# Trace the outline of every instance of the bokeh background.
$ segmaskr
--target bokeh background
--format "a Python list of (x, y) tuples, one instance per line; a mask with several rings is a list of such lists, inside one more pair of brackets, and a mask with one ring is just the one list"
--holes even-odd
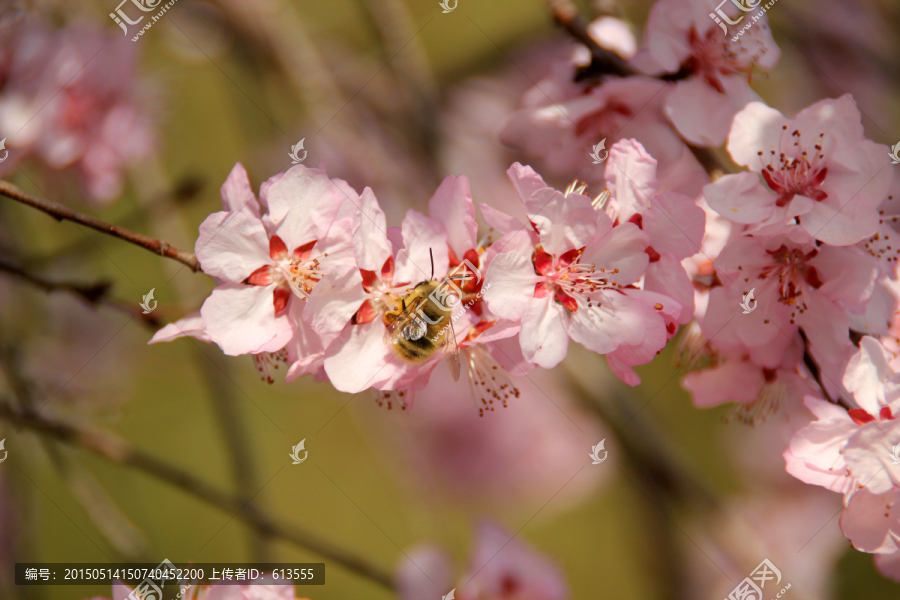
[[(900, 597), (900, 586), (879, 576), (869, 556), (853, 550), (837, 529), (838, 496), (797, 483), (785, 474), (781, 457), (792, 416), (780, 413), (754, 428), (725, 420), (731, 409), (698, 410), (679, 384), (678, 349), (674, 343), (650, 365), (636, 369), (644, 383), (630, 390), (607, 373), (604, 360), (573, 347), (563, 367), (517, 379), (523, 399), (479, 419), (467, 387), (439, 373), (411, 415), (378, 408), (367, 392), (353, 397), (307, 379), (285, 385), (282, 366), (272, 386), (261, 381), (250, 357), (224, 357), (217, 347), (190, 340), (147, 346), (155, 328), (133, 314), (87, 303), (65, 292), (47, 293), (11, 274), (0, 271), (1, 401), (16, 404), (26, 393), (45, 417), (103, 431), (220, 487), (249, 497), (284, 523), (313, 532), (391, 572), (402, 567), (417, 544), (428, 541), (445, 547), (463, 573), (479, 521), (494, 519), (562, 567), (574, 599), (721, 598), (765, 556), (781, 569), (794, 600), (889, 599)], [(214, 0), (180, 0), (135, 44), (108, 17), (116, 1), (0, 2), (3, 18), (45, 21), (52, 28), (87, 26), (108, 35), (108, 52), (137, 50), (135, 100), (151, 117), (158, 136), (152, 152), (130, 167), (124, 191), (110, 205), (92, 203), (75, 175), (50, 169), (37, 158), (25, 159), (3, 176), (24, 189), (191, 250), (201, 220), (219, 208), (219, 187), (236, 162), (245, 164), (254, 187), (289, 166), (288, 149), (303, 138), (309, 166), (325, 161), (330, 176), (374, 189), (394, 225), (410, 206), (421, 210), (445, 174), (468, 174), (476, 202), (491, 202), (498, 210), (515, 199), (503, 172), (518, 156), (497, 141), (497, 126), (529, 89), (574, 48), (539, 0), (462, 1), (446, 15), (435, 0)], [(239, 519), (143, 473), (0, 421), (8, 459), (0, 465), (0, 597), (69, 600), (111, 595), (108, 586), (13, 587), (10, 566), (17, 561), (320, 561), (315, 554), (256, 533)], [(770, 74), (753, 78), (753, 88), (771, 105), (789, 114), (819, 99), (852, 92), (863, 111), (867, 138), (893, 145), (898, 131), (898, 6), (894, 1), (784, 0), (768, 11), (783, 58)], [(196, 311), (214, 284), (210, 278), (117, 240), (0, 198), (0, 246), (4, 257), (49, 280), (110, 284), (109, 295), (133, 309), (153, 287), (160, 324)], [(396, 597), (366, 579), (326, 560), (326, 586), (297, 589), (316, 600)], [(600, 2), (582, 5), (584, 15), (621, 15), (640, 36), (651, 2)], [(603, 438), (610, 460), (593, 466), (587, 453)], [(310, 458), (292, 466), (289, 450), (303, 438)]]

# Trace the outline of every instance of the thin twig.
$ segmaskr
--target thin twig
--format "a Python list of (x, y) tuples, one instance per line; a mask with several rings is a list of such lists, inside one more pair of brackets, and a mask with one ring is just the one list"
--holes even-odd
[(0, 194), (14, 200), (42, 211), (59, 221), (68, 220), (84, 225), (93, 229), (119, 238), (163, 256), (182, 263), (190, 268), (195, 272), (201, 271), (200, 265), (194, 254), (176, 249), (164, 240), (160, 240), (111, 224), (29, 193), (6, 181), (0, 180)]
[[(590, 34), (586, 23), (571, 0), (546, 0), (555, 21), (565, 29), (572, 37), (586, 46), (591, 51), (592, 61), (588, 67), (581, 67), (576, 71), (575, 80), (579, 81), (605, 75), (631, 76), (642, 75), (617, 54), (600, 46)], [(710, 176), (714, 180), (731, 171), (719, 158), (711, 148), (699, 147), (684, 141), (697, 160)], [(678, 72), (663, 75), (658, 77), (661, 81), (674, 82), (690, 76), (692, 69), (682, 68)]]
[(617, 54), (601, 47), (589, 34), (587, 24), (579, 14), (577, 9), (570, 0), (547, 0), (548, 5), (553, 14), (554, 20), (561, 26), (573, 37), (585, 45), (590, 50), (592, 57), (591, 68), (603, 73), (622, 76), (637, 75), (637, 71)]
[(393, 578), (390, 573), (310, 533), (285, 523), (248, 503), (246, 498), (231, 495), (181, 469), (134, 448), (124, 441), (106, 434), (84, 430), (65, 423), (50, 420), (35, 414), (25, 414), (12, 408), (5, 402), (0, 402), (0, 418), (71, 445), (82, 448), (118, 464), (134, 468), (170, 484), (242, 520), (262, 533), (285, 540), (334, 562), (390, 590), (394, 589)]
[(145, 314), (138, 307), (110, 298), (108, 294), (113, 283), (106, 281), (102, 281), (90, 284), (62, 281), (53, 281), (30, 273), (22, 267), (0, 257), (0, 272), (4, 272), (12, 275), (48, 293), (60, 291), (71, 294), (94, 306), (105, 306), (136, 318), (145, 325), (155, 331), (162, 325), (162, 320), (159, 314), (150, 313)]

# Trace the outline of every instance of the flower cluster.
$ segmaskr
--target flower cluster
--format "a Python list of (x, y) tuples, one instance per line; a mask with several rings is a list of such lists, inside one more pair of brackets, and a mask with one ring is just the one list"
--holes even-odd
[[(763, 103), (748, 86), (753, 72), (774, 67), (780, 55), (762, 13), (739, 35), (722, 35), (712, 0), (661, 0), (652, 8), (642, 48), (621, 21), (604, 18), (587, 28), (599, 47), (617, 51), (628, 68), (613, 76), (581, 46), (528, 93), (500, 127), (500, 139), (529, 157), (549, 177), (580, 178), (561, 191), (531, 167), (516, 162), (506, 171), (520, 203), (510, 212), (479, 204), (483, 238), (466, 176), (447, 176), (428, 203), (428, 215), (409, 209), (400, 227), (390, 226), (372, 189), (359, 192), (322, 170), (298, 166), (263, 183), (257, 200), (242, 165), (237, 164), (222, 189), (223, 209), (202, 223), (195, 251), (204, 271), (219, 283), (199, 312), (159, 330), (153, 343), (187, 335), (218, 344), (227, 355), (252, 354), (265, 380), (274, 381), (269, 369), (285, 363), (288, 381), (307, 374), (352, 394), (371, 388), (380, 404), (410, 410), (440, 360), (448, 358), (452, 374), (464, 367), (481, 415), (519, 395), (511, 376), (558, 365), (567, 355), (570, 340), (604, 357), (611, 371), (629, 386), (641, 383), (634, 367), (650, 362), (686, 324), (680, 343), (687, 373), (681, 381), (700, 408), (735, 402), (734, 418), (754, 424), (786, 406), (812, 412), (784, 453), (790, 475), (844, 494), (843, 532), (859, 549), (876, 554), (882, 571), (900, 580), (900, 522), (892, 508), (900, 496), (900, 405), (897, 223), (888, 148), (866, 138), (857, 104), (850, 95), (818, 101), (790, 118)], [(700, 165), (707, 148), (723, 145), (740, 172)], [(608, 140), (608, 156), (596, 156)]]
[[(627, 240), (622, 223), (637, 225), (648, 238), (649, 265), (641, 274), (641, 291), (625, 290), (618, 303), (596, 302), (626, 320), (626, 298), (657, 292), (680, 304), (660, 312), (670, 335), (679, 324), (690, 323), (682, 337), (683, 383), (700, 407), (736, 402), (732, 416), (748, 423), (760, 422), (789, 403), (806, 404), (818, 420), (797, 432), (785, 455), (789, 474), (845, 494), (844, 532), (857, 548), (878, 554), (881, 570), (900, 579), (899, 527), (891, 509), (900, 485), (893, 462), (900, 444), (900, 429), (891, 427), (897, 410), (890, 383), (900, 344), (897, 340), (897, 233), (889, 149), (866, 138), (856, 103), (850, 95), (817, 102), (790, 118), (764, 103), (748, 86), (754, 71), (773, 69), (780, 57), (762, 10), (752, 14), (709, 0), (660, 0), (652, 8), (641, 48), (624, 23), (606, 17), (587, 28), (599, 46), (618, 52), (635, 74), (612, 77), (582, 46), (523, 97), (522, 105), (503, 125), (500, 138), (557, 175), (581, 177), (606, 187), (601, 203), (616, 226), (610, 240)], [(623, 332), (585, 325), (577, 311), (582, 287), (555, 280), (571, 266), (552, 252), (545, 256), (535, 251), (533, 276), (522, 256), (498, 257), (497, 283), (486, 298), (499, 297), (518, 314), (542, 317), (522, 326), (520, 337), (526, 358), (542, 367), (554, 366), (564, 354), (565, 331), (587, 347), (605, 354), (613, 371), (626, 382), (637, 383), (621, 354), (647, 361), (657, 331), (646, 317), (647, 349), (636, 349)], [(706, 174), (695, 159), (699, 147), (723, 145), (741, 172)], [(600, 140), (615, 141), (606, 163), (585, 164), (585, 157)], [(731, 32), (715, 18), (721, 8), (733, 24), (746, 15), (753, 26)], [(533, 282), (541, 292), (515, 304), (512, 283), (517, 294)], [(628, 270), (608, 279), (602, 270), (583, 280), (622, 283)], [(584, 244), (589, 263), (604, 266), (596, 254), (604, 244)], [(542, 214), (559, 224), (579, 218), (543, 209)], [(614, 350), (603, 344), (611, 338), (624, 343)]]
[(113, 34), (86, 27), (73, 27), (57, 31), (39, 22), (27, 22), (14, 29), (0, 41), (0, 140), (6, 140), (9, 157), (0, 167), (0, 174), (6, 173), (28, 156), (34, 156), (53, 169), (72, 167), (77, 171), (91, 200), (99, 203), (110, 202), (122, 193), (126, 168), (150, 155), (155, 145), (155, 129), (139, 94), (136, 76), (136, 57), (134, 44), (126, 43)]
[[(550, 187), (531, 169), (515, 163), (508, 173), (522, 201), (527, 224), (481, 204), (482, 214), (495, 233), (478, 240), (475, 208), (466, 177), (447, 176), (429, 202), (429, 216), (410, 209), (400, 227), (390, 227), (373, 191), (367, 187), (360, 195), (343, 181), (329, 178), (323, 170), (298, 165), (262, 184), (258, 200), (242, 165), (237, 165), (222, 188), (223, 211), (212, 214), (202, 223), (195, 251), (204, 271), (219, 282), (199, 312), (161, 329), (151, 342), (167, 341), (187, 335), (218, 344), (227, 355), (253, 355), (265, 380), (274, 381), (269, 368), (286, 363), (288, 382), (304, 374), (329, 381), (339, 390), (355, 394), (372, 387), (380, 403), (409, 409), (442, 357), (465, 367), (480, 412), (505, 404), (519, 393), (507, 372), (523, 373), (535, 366), (553, 367), (565, 357), (569, 338), (606, 357), (614, 372), (632, 386), (640, 382), (631, 367), (649, 362), (690, 315), (693, 300), (687, 275), (679, 262), (700, 246), (704, 214), (689, 197), (656, 190), (655, 162), (636, 141), (627, 140), (612, 148), (616, 170), (603, 194), (594, 201), (583, 195), (584, 186), (561, 192)], [(678, 301), (664, 293), (672, 280), (680, 287)], [(691, 234), (666, 232), (670, 222)]]
[[(760, 102), (751, 102), (734, 117), (726, 147), (734, 162), (749, 170), (724, 176), (703, 188), (711, 222), (703, 249), (692, 267), (696, 296), (696, 329), (686, 352), (706, 359), (705, 367), (687, 374), (683, 382), (699, 407), (733, 401), (739, 404), (734, 414), (746, 422), (756, 422), (777, 411), (784, 402), (804, 402), (817, 420), (796, 432), (785, 454), (788, 472), (803, 481), (844, 493), (847, 508), (840, 524), (858, 549), (893, 557), (877, 562), (886, 573), (900, 577), (896, 519), (892, 525), (890, 505), (900, 486), (900, 472), (889, 463), (892, 445), (900, 444), (900, 428), (891, 428), (897, 408), (889, 348), (897, 345), (891, 331), (898, 305), (895, 236), (890, 215), (892, 174), (887, 148), (864, 138), (860, 112), (850, 96), (817, 102), (791, 119)], [(868, 510), (881, 501), (887, 510)], [(698, 353), (697, 341), (708, 341)]]

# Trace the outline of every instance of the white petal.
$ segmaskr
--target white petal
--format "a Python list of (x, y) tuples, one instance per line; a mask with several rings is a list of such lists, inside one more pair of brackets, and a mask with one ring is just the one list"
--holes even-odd
[(541, 279), (535, 273), (530, 257), (517, 252), (506, 252), (499, 255), (492, 260), (485, 274), (485, 279), (482, 287), (484, 300), (493, 313), (511, 321), (519, 321), (534, 293), (535, 284)]
[(286, 316), (276, 317), (273, 302), (273, 286), (257, 286), (234, 284), (225, 284), (214, 289), (201, 308), (201, 313), (210, 339), (219, 345), (225, 354), (234, 356), (265, 351), (274, 352), (284, 347), (291, 338), (291, 328)]
[(534, 298), (529, 299), (522, 318), (522, 328), (520, 332), (520, 340), (523, 353), (527, 360), (545, 368), (552, 368), (564, 359), (567, 353), (569, 339), (568, 330), (568, 320), (565, 307), (554, 301), (552, 295), (542, 299)]
[(271, 262), (269, 255), (269, 238), (261, 221), (244, 210), (240, 212), (216, 212), (207, 217), (201, 225), (195, 248), (195, 253), (205, 274), (227, 282), (240, 283), (258, 268)]

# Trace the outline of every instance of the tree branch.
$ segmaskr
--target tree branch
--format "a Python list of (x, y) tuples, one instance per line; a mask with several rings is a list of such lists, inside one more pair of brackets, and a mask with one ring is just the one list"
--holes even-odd
[(242, 520), (262, 533), (285, 540), (334, 562), (390, 590), (394, 589), (392, 574), (308, 532), (284, 523), (252, 505), (246, 498), (231, 495), (179, 468), (133, 448), (126, 442), (106, 434), (80, 429), (65, 423), (53, 421), (35, 414), (26, 414), (13, 409), (5, 402), (0, 402), (0, 418), (70, 445), (82, 448), (118, 464), (134, 468), (172, 485)]
[(628, 63), (615, 53), (601, 47), (590, 35), (587, 28), (587, 24), (581, 17), (571, 0), (546, 0), (556, 22), (565, 29), (573, 37), (585, 45), (590, 50), (592, 57), (591, 70), (613, 75), (626, 76), (638, 74)]
[(52, 281), (30, 273), (20, 266), (0, 257), (0, 272), (8, 273), (48, 293), (59, 291), (74, 295), (94, 306), (105, 306), (136, 318), (154, 331), (162, 325), (162, 320), (158, 314), (149, 313), (145, 314), (139, 308), (111, 298), (107, 295), (113, 283), (106, 281), (102, 281), (92, 284), (85, 284), (61, 281)]
[(181, 262), (195, 272), (201, 271), (200, 264), (192, 253), (184, 252), (173, 247), (166, 241), (153, 238), (103, 221), (29, 193), (6, 181), (0, 180), (0, 195), (4, 196), (44, 212), (59, 221), (68, 220), (84, 225), (93, 229), (119, 238), (163, 256)]

